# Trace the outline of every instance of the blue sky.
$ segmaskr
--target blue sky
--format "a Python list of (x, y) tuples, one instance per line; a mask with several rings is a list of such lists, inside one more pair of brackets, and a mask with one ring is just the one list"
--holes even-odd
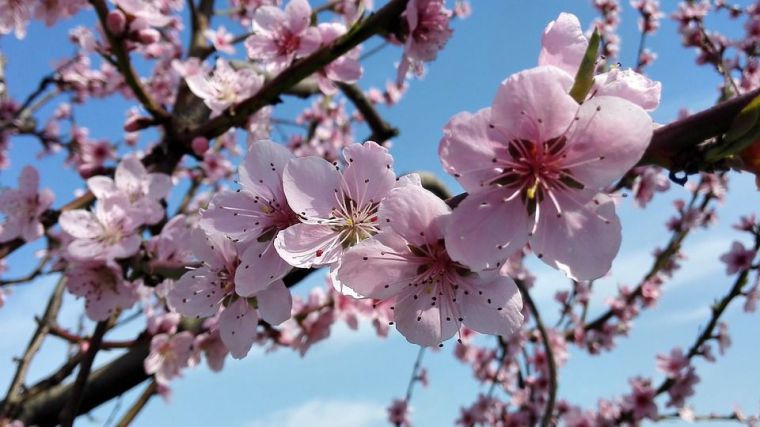
[[(330, 339), (317, 345), (303, 358), (285, 349), (266, 356), (255, 350), (243, 361), (228, 360), (224, 371), (216, 374), (203, 367), (187, 371), (186, 377), (175, 382), (171, 405), (154, 398), (136, 421), (137, 426), (218, 424), (245, 427), (304, 425), (366, 427), (385, 424), (385, 406), (404, 393), (417, 350), (394, 331), (388, 340), (378, 339), (366, 324), (355, 333), (337, 325)], [(462, 110), (474, 111), (489, 105), (499, 83), (512, 73), (536, 65), (542, 28), (562, 11), (577, 13), (585, 27), (596, 16), (587, 1), (474, 1), (472, 17), (456, 23), (454, 36), (422, 81), (415, 81), (400, 105), (382, 111), (388, 121), (402, 130), (393, 147), (397, 172), (428, 170), (443, 178), (455, 192), (459, 189), (454, 180), (443, 175), (436, 153), (442, 127), (451, 116)], [(574, 351), (562, 372), (559, 396), (586, 407), (595, 406), (598, 397), (611, 397), (628, 391), (627, 377), (638, 374), (660, 378), (655, 369), (655, 354), (668, 352), (674, 346), (688, 347), (709, 315), (707, 305), (726, 292), (730, 282), (717, 258), (740, 235), (729, 227), (740, 215), (756, 212), (760, 198), (749, 175), (731, 174), (731, 190), (714, 228), (692, 234), (683, 249), (688, 258), (673, 280), (667, 284), (661, 302), (638, 319), (629, 339), (622, 340), (614, 353), (593, 357)], [(717, 365), (696, 362), (701, 380), (693, 402), (698, 412), (728, 413), (735, 403), (755, 414), (760, 408), (757, 331), (758, 316), (745, 314), (735, 304), (726, 316), (734, 344)], [(659, 32), (647, 43), (660, 57), (649, 69), (650, 76), (663, 82), (663, 101), (653, 118), (663, 124), (673, 119), (682, 106), (696, 111), (712, 104), (717, 97), (716, 85), (720, 80), (710, 69), (694, 66), (694, 53), (681, 47), (674, 23), (665, 20)], [(643, 212), (625, 199), (618, 209), (624, 228), (623, 248), (613, 266), (612, 277), (598, 282), (591, 312), (602, 310), (604, 297), (615, 293), (617, 284), (635, 284), (649, 265), (653, 248), (666, 242), (664, 223), (672, 214), (671, 200), (688, 197), (686, 190), (675, 185)], [(440, 351), (428, 352), (423, 362), (430, 376), (430, 388), (415, 391), (413, 419), (417, 426), (449, 425), (458, 415), (460, 406), (472, 402), (480, 389), (470, 376), (470, 369), (453, 360), (450, 343)], [(49, 29), (34, 23), (24, 43), (7, 37), (0, 40), (0, 48), (10, 60), (6, 76), (12, 95), (23, 98), (57, 58), (72, 49), (65, 40), (68, 29), (75, 24), (92, 22), (91, 11)], [(41, 312), (55, 278), (46, 278), (15, 289), (0, 314), (0, 388), (5, 388), (12, 374), (11, 357), (18, 355), (34, 327), (33, 316)], [(13, 187), (20, 168), (32, 162), (40, 169), (43, 184), (56, 190), (56, 207), (69, 200), (74, 189), (84, 186), (72, 172), (59, 168), (60, 158), (36, 160), (37, 144), (33, 139), (14, 139), (11, 169), (0, 174), (0, 184)], [(117, 98), (105, 102), (97, 101), (75, 110), (79, 124), (90, 128), (92, 136), (119, 139), (126, 102)], [(533, 262), (538, 279), (534, 294), (549, 321), (556, 317), (557, 306), (551, 301), (554, 291), (568, 287), (569, 282), (553, 270)], [(366, 62), (362, 87), (379, 86), (396, 74), (392, 65), (401, 54), (397, 48), (387, 48)], [(634, 66), (638, 36), (635, 13), (623, 1), (621, 65)], [(32, 367), (32, 380), (56, 367), (65, 346), (51, 338)], [(32, 247), (10, 256), (8, 277), (15, 277), (31, 269)], [(82, 303), (67, 297), (61, 323), (77, 324)], [(81, 425), (102, 425), (113, 409), (114, 402), (94, 411), (92, 420), (80, 419)], [(731, 35), (742, 31), (741, 26), (716, 19), (715, 27)], [(291, 117), (304, 103), (294, 102), (281, 108), (277, 117)], [(297, 289), (300, 294), (322, 282), (316, 274)], [(125, 395), (120, 408), (129, 407), (139, 389)], [(366, 44), (367, 50), (381, 41), (373, 39)], [(103, 353), (98, 363), (114, 356)]]

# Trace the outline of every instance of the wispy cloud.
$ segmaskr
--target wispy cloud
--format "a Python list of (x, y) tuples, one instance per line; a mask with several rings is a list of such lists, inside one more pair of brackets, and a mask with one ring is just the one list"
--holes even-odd
[(252, 421), (246, 427), (300, 427), (304, 426), (317, 427), (372, 427), (385, 425), (386, 414), (384, 406), (376, 402), (340, 400), (336, 399), (315, 399), (302, 404), (274, 412), (265, 418)]

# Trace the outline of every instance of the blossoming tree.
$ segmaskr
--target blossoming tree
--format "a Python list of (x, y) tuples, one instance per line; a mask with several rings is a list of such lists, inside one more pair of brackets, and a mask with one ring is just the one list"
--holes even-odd
[[(470, 368), (484, 391), (452, 421), (462, 425), (630, 425), (674, 419), (759, 423), (758, 416), (727, 407), (725, 413), (703, 413), (689, 403), (699, 382), (698, 362), (715, 362), (732, 342), (723, 315), (734, 305), (753, 313), (758, 301), (760, 230), (752, 205), (735, 227), (736, 238), (730, 247), (714, 249), (729, 277), (695, 337), (662, 350), (652, 364), (665, 378), (657, 384), (647, 373), (631, 378), (626, 394), (600, 397), (597, 407), (583, 407), (556, 394), (570, 349), (586, 357), (604, 357), (631, 332), (636, 318), (655, 304), (678, 268), (687, 235), (714, 222), (731, 176), (760, 172), (760, 5), (733, 5), (723, 1), (684, 1), (670, 12), (686, 47), (697, 49), (697, 63), (715, 70), (722, 96), (714, 106), (663, 125), (652, 121), (664, 88), (645, 73), (657, 55), (645, 46), (665, 15), (657, 0), (632, 0), (629, 7), (640, 16), (638, 61), (630, 67), (617, 62), (620, 3), (616, 0), (593, 0), (601, 18), (584, 24), (570, 12), (547, 18), (544, 34), (536, 34), (536, 66), (508, 75), (493, 91), (493, 102), (440, 123), (438, 154), (443, 169), (464, 191), (455, 195), (431, 172), (401, 174), (395, 167), (391, 142), (400, 132), (379, 113), (401, 102), (408, 87), (425, 84), (423, 74), (436, 72), (435, 60), (454, 35), (453, 26), (472, 12), (467, 0), (327, 0), (313, 3), (306, 0), (0, 0), (1, 42), (23, 44), (31, 21), (40, 20), (48, 26), (84, 22), (68, 30), (74, 54), (60, 58), (33, 92), (18, 97), (4, 68), (19, 58), (0, 55), (0, 167), (10, 168), (19, 138), (37, 140), (41, 157), (57, 159), (81, 178), (73, 200), (46, 187), (56, 174), (28, 164), (0, 190), (0, 259), (13, 271), (28, 267), (26, 275), (0, 278), (0, 308), (50, 275), (58, 280), (25, 348), (19, 345), (15, 369), (0, 407), (0, 425), (73, 425), (78, 417), (138, 386), (144, 389), (117, 424), (129, 425), (153, 395), (168, 397), (175, 379), (204, 361), (212, 371), (222, 371), (226, 358), (244, 359), (255, 348), (295, 351), (304, 356), (338, 324), (371, 323), (379, 337), (398, 333), (420, 350), (405, 396), (389, 403), (388, 422), (403, 427), (417, 421), (410, 414), (413, 386), (428, 383), (423, 357), (427, 348), (453, 349), (454, 358)], [(664, 243), (635, 287), (621, 286), (601, 310), (590, 310), (590, 301), (619, 253), (624, 230), (638, 227), (615, 213), (626, 195), (641, 208), (665, 190), (680, 192)], [(126, 103), (125, 118), (107, 118), (124, 138), (99, 139), (76, 114), (85, 104), (102, 101)], [(383, 48), (398, 52), (384, 89), (362, 86), (366, 60)], [(70, 348), (40, 380), (30, 381), (29, 368), (45, 340), (62, 340)], [(534, 293), (544, 285), (530, 270), (542, 263), (568, 278), (552, 304), (539, 305)], [(706, 18), (722, 14), (745, 33), (734, 40), (710, 30)], [(84, 317), (77, 325), (58, 319), (66, 293)], [(321, 277), (324, 285), (293, 294), (306, 277)], [(137, 335), (114, 339), (124, 327), (142, 322)], [(31, 246), (39, 249), (34, 265), (17, 257)], [(96, 367), (96, 355), (109, 349), (117, 355)], [(544, 320), (557, 312), (556, 325)]]

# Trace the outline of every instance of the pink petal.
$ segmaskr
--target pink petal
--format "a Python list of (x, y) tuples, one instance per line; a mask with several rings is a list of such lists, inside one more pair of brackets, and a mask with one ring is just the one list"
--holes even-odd
[[(594, 97), (583, 104), (578, 112), (579, 118), (568, 136), (568, 152), (565, 160), (567, 165), (580, 164), (576, 167), (568, 166), (576, 180), (591, 188), (601, 188), (621, 177), (638, 163), (649, 143), (653, 132), (652, 118), (640, 107), (623, 99), (614, 97)], [(588, 162), (586, 161), (601, 158), (597, 161)]]
[(258, 322), (258, 315), (245, 298), (239, 298), (229, 305), (221, 314), (219, 318), (219, 327), (220, 335), (224, 344), (229, 350), (233, 358), (240, 359), (247, 355), (256, 337), (256, 333)]
[(266, 215), (262, 212), (260, 207), (251, 194), (243, 192), (234, 192), (225, 191), (215, 194), (207, 209), (201, 213), (200, 226), (209, 233), (217, 232), (236, 240), (246, 242), (254, 240), (259, 236), (259, 232), (270, 225)]
[(114, 180), (118, 188), (125, 190), (129, 193), (142, 193), (143, 189), (143, 179), (147, 176), (147, 171), (140, 161), (134, 156), (126, 156), (119, 164), (116, 169)]
[(299, 45), (297, 51), (298, 56), (307, 56), (311, 54), (320, 48), (321, 44), (321, 37), (320, 33), (318, 29), (314, 27), (310, 27), (301, 33)]
[(596, 96), (616, 96), (627, 100), (635, 104), (648, 111), (656, 109), (660, 103), (661, 87), (661, 82), (654, 81), (645, 76), (630, 69), (623, 70), (616, 68), (608, 72), (595, 77), (595, 86), (593, 90)]
[(97, 240), (91, 239), (76, 239), (69, 243), (67, 247), (67, 251), (70, 256), (76, 259), (81, 260), (99, 259), (101, 260), (109, 258), (109, 247)]
[(290, 265), (301, 268), (309, 268), (333, 263), (337, 261), (343, 252), (343, 248), (339, 241), (340, 236), (328, 226), (300, 223), (279, 232), (275, 240), (275, 247), (280, 256)]
[(284, 190), (288, 203), (296, 214), (309, 217), (328, 218), (333, 210), (337, 205), (337, 195), (340, 187), (341, 177), (335, 167), (320, 157), (312, 156), (310, 157), (292, 159), (288, 163), (283, 174), (283, 180)]
[(273, 325), (277, 325), (289, 319), (291, 315), (292, 299), (291, 293), (285, 285), (283, 281), (279, 280), (274, 282), (266, 289), (256, 294), (257, 305), (259, 314), (263, 320)]
[(309, 26), (311, 19), (311, 8), (307, 0), (291, 0), (285, 8), (285, 14), (287, 18), (288, 26), (289, 30), (294, 34), (299, 34)]
[(443, 237), (445, 224), (442, 222), (446, 220), (450, 209), (445, 202), (424, 188), (412, 185), (407, 185), (393, 190), (381, 203), (378, 214), (378, 221), (384, 231), (387, 227), (402, 236), (411, 243), (419, 246)]
[[(592, 280), (603, 276), (610, 270), (613, 259), (618, 253), (622, 237), (619, 219), (615, 212), (614, 203), (609, 197), (600, 194), (582, 208), (565, 209), (562, 216), (547, 215), (540, 218), (535, 234), (530, 238), (530, 245), (534, 253), (547, 264), (561, 271), (574, 280)], [(559, 201), (562, 206), (574, 206), (564, 199), (564, 195), (559, 195)]]
[(408, 253), (407, 242), (394, 232), (383, 232), (373, 238), (364, 240), (351, 248), (343, 255), (341, 263), (336, 272), (336, 277), (341, 284), (351, 289), (360, 295), (375, 299), (387, 299), (399, 293), (417, 274), (418, 265), (412, 262), (399, 261), (397, 253)]
[(23, 195), (27, 197), (32, 197), (36, 196), (39, 186), (39, 175), (37, 171), (34, 167), (30, 166), (25, 166), (22, 170), (19, 176), (18, 180), (19, 188), (19, 192)]
[(499, 136), (497, 140), (506, 142), (515, 139), (525, 139), (531, 141), (544, 141), (561, 135), (568, 129), (578, 108), (578, 103), (568, 94), (574, 80), (570, 75), (555, 67), (545, 66), (530, 69), (514, 74), (502, 83), (493, 102), (490, 122), (497, 128), (492, 130), (494, 136)]
[(575, 76), (588, 46), (588, 41), (583, 33), (578, 18), (574, 15), (566, 13), (561, 13), (556, 20), (549, 23), (544, 31), (541, 43), (542, 45), (538, 61), (539, 65), (551, 65), (560, 68), (570, 75)]
[(81, 239), (92, 239), (97, 237), (102, 233), (102, 228), (100, 224), (92, 213), (85, 210), (70, 210), (62, 213), (59, 219), (59, 223), (64, 231), (76, 238)]
[(249, 297), (257, 293), (265, 290), (270, 284), (286, 275), (292, 268), (289, 264), (282, 259), (274, 247), (274, 241), (269, 241), (263, 242), (253, 241), (242, 254), (240, 258), (240, 265), (237, 267), (235, 275), (235, 289), (237, 294), (242, 296)]
[(161, 173), (150, 173), (148, 176), (148, 183), (147, 196), (155, 200), (162, 199), (167, 197), (172, 187), (172, 181), (169, 175)]
[(394, 315), (394, 320), (398, 329), (405, 337), (409, 342), (424, 346), (436, 346), (443, 341), (453, 336), (460, 329), (457, 320), (450, 317), (448, 321), (441, 315), (439, 305), (432, 306), (427, 298), (407, 298), (395, 304)]
[(470, 194), (454, 209), (446, 231), (446, 248), (452, 260), (459, 261), (477, 271), (499, 267), (507, 257), (521, 249), (527, 241), (529, 229), (528, 212), (519, 197), (505, 203), (505, 189), (497, 188), (484, 192)]
[(496, 157), (496, 150), (499, 145), (488, 137), (488, 127), (492, 109), (486, 108), (479, 111), (475, 114), (464, 112), (458, 114), (451, 119), (444, 128), (444, 134), (439, 147), (439, 156), (446, 172), (456, 177), (466, 191), (471, 192), (480, 191), (485, 183), (489, 182), (499, 174), (492, 165), (492, 160)]
[(344, 157), (348, 165), (343, 173), (344, 187), (348, 196), (361, 207), (375, 203), (379, 203), (382, 199), (395, 185), (395, 174), (392, 169), (393, 159), (385, 148), (371, 141), (361, 144), (351, 144), (344, 149)]
[(130, 235), (124, 237), (118, 242), (110, 247), (108, 250), (108, 258), (126, 258), (136, 254), (138, 251), (142, 242), (141, 237), (136, 235)]
[(460, 296), (463, 322), (466, 326), (480, 333), (509, 337), (518, 331), (523, 322), (523, 317), (521, 313), (522, 305), (522, 298), (513, 280), (507, 277), (501, 276), (496, 273), (488, 274), (482, 272), (480, 277), (468, 281), (477, 292), (471, 291)]
[(246, 39), (245, 45), (249, 57), (253, 59), (271, 58), (277, 55), (279, 51), (279, 49), (274, 39), (269, 36), (255, 34)]
[(167, 301), (170, 307), (175, 311), (186, 316), (205, 318), (215, 315), (219, 309), (219, 303), (225, 295), (224, 291), (221, 287), (217, 278), (217, 274), (205, 266), (186, 272), (171, 288), (167, 297)]
[(118, 190), (114, 182), (111, 178), (103, 176), (95, 176), (87, 179), (87, 185), (90, 190), (94, 194), (96, 198), (101, 199), (109, 197), (113, 195), (118, 192)]
[(209, 83), (208, 79), (205, 75), (201, 74), (197, 74), (186, 77), (186, 82), (191, 92), (200, 98), (205, 100), (208, 99), (213, 99), (215, 95)]
[(254, 18), (254, 32), (268, 34), (280, 32), (287, 19), (286, 14), (280, 9), (273, 6), (260, 6), (256, 11)]
[(253, 142), (250, 146), (249, 151), (239, 169), (239, 180), (243, 189), (271, 201), (282, 197), (283, 193), (282, 186), (282, 175), (288, 161), (295, 157), (290, 150), (274, 142), (262, 140)]

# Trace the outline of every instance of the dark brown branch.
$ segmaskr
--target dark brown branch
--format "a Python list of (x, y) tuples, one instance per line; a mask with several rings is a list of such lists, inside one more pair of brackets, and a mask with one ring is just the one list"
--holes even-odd
[(655, 130), (650, 144), (639, 165), (658, 165), (676, 171), (683, 170), (684, 165), (681, 160), (682, 156), (693, 152), (697, 144), (727, 132), (738, 113), (750, 102), (760, 94), (760, 88), (742, 95), (738, 96), (707, 109), (661, 127)]
[(232, 108), (227, 109), (223, 113), (207, 122), (194, 132), (187, 139), (197, 136), (204, 136), (210, 139), (219, 136), (231, 128), (243, 126), (249, 117), (265, 106), (278, 102), (280, 95), (301, 81), (319, 70), (334, 60), (377, 33), (394, 25), (404, 10), (408, 0), (393, 0), (366, 19), (360, 22), (332, 44), (322, 48), (308, 57), (298, 61), (266, 84), (252, 97), (245, 100)]
[(399, 130), (389, 125), (380, 115), (364, 94), (360, 88), (354, 84), (349, 84), (340, 82), (336, 82), (336, 84), (347, 98), (351, 101), (366, 121), (372, 132), (368, 139), (376, 142), (382, 145), (388, 140), (398, 135)]

